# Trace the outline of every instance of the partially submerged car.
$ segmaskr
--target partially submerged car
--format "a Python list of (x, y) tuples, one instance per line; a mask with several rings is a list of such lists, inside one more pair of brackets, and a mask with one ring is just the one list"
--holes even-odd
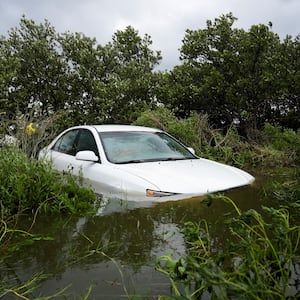
[(197, 157), (192, 149), (186, 147), (169, 134), (161, 130), (147, 127), (124, 125), (97, 125), (91, 126), (85, 125), (70, 128), (64, 131), (39, 153), (39, 159), (51, 160), (54, 168), (59, 171), (69, 171), (73, 174), (82, 176), (86, 184), (90, 185), (96, 192), (106, 197), (139, 201), (157, 201), (157, 202), (187, 198), (226, 190), (250, 184), (254, 181), (254, 177), (244, 171), (237, 168), (206, 159)]

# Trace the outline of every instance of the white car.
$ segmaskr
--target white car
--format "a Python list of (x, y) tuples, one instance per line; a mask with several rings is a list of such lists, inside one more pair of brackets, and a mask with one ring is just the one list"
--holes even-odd
[(86, 184), (93, 188), (95, 192), (107, 197), (127, 200), (142, 201), (164, 201), (182, 199), (230, 189), (250, 184), (254, 181), (254, 177), (240, 169), (196, 156), (191, 148), (186, 147), (164, 131), (152, 128), (126, 125), (97, 125), (93, 126), (78, 126), (67, 129), (54, 139), (50, 145), (41, 150), (38, 158), (51, 160), (54, 168), (59, 171), (69, 171), (75, 175), (81, 174)]

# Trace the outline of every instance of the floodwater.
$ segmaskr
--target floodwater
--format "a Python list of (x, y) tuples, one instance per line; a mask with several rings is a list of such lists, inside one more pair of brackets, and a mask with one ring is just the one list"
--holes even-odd
[[(233, 207), (221, 201), (216, 201), (209, 207), (201, 203), (201, 198), (196, 198), (150, 205), (138, 206), (127, 202), (113, 201), (101, 212), (96, 216), (89, 217), (39, 216), (33, 227), (33, 232), (54, 238), (51, 240), (36, 241), (31, 245), (25, 246), (12, 256), (7, 258), (0, 270), (0, 276), (14, 288), (40, 274), (46, 275), (40, 286), (34, 293), (35, 297), (57, 295), (54, 299), (81, 299), (89, 293), (89, 299), (128, 299), (132, 294), (141, 297), (136, 299), (156, 299), (160, 295), (171, 295), (170, 280), (164, 275), (155, 270), (155, 262), (158, 257), (169, 253), (175, 258), (185, 254), (184, 238), (181, 231), (186, 221), (199, 221), (203, 219), (207, 220), (210, 225), (211, 235), (215, 237), (215, 247), (222, 247), (226, 239), (223, 221), (229, 213), (235, 214)], [(262, 205), (269, 205), (261, 194), (266, 180), (257, 176), (254, 185), (237, 189), (226, 193), (243, 211), (252, 208), (260, 211)], [(18, 299), (12, 295), (4, 299)]]

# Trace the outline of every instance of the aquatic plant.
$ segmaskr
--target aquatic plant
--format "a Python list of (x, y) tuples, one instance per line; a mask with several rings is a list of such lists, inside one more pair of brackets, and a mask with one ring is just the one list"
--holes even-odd
[(170, 255), (160, 256), (156, 268), (170, 278), (175, 295), (162, 297), (162, 299), (201, 299), (205, 295), (211, 299), (292, 299), (300, 295), (300, 291), (297, 285), (299, 265), (300, 253), (300, 225), (290, 225), (288, 209), (282, 208), (278, 209), (263, 207), (263, 215), (252, 209), (242, 213), (229, 198), (222, 196), (215, 196), (219, 200), (223, 199), (234, 206), (237, 216), (227, 220), (224, 225), (228, 228), (231, 237), (223, 251), (216, 251), (213, 246), (214, 239), (209, 233), (209, 227), (205, 220), (198, 223), (186, 222), (184, 229), (184, 233), (189, 255), (175, 260)]

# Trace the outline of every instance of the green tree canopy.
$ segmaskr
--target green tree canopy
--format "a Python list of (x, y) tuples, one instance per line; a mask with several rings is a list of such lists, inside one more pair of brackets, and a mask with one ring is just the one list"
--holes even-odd
[(241, 128), (261, 128), (265, 122), (279, 123), (284, 121), (286, 115), (299, 114), (299, 71), (299, 37), (293, 41), (289, 36), (282, 42), (277, 34), (272, 32), (271, 25), (254, 25), (247, 31), (241, 29), (233, 28), (234, 23), (237, 19), (231, 13), (207, 22), (206, 29), (192, 30), (187, 30), (180, 49), (182, 64), (176, 67), (165, 76), (165, 84), (171, 88), (163, 91), (161, 96), (164, 102), (177, 110), (178, 116), (187, 117), (193, 110), (208, 114), (211, 122), (218, 127), (227, 126), (233, 122), (239, 123)]
[(161, 56), (159, 51), (154, 52), (150, 47), (152, 43), (150, 36), (146, 34), (142, 39), (136, 30), (129, 25), (124, 31), (118, 31), (113, 35), (112, 42), (106, 46), (111, 50), (107, 52), (113, 59), (113, 67), (109, 79), (108, 91), (111, 101), (109, 115), (113, 117), (109, 121), (123, 122), (127, 123), (135, 120), (143, 110), (148, 109), (155, 103), (155, 88), (157, 84), (158, 76), (154, 71), (155, 67), (160, 63)]
[(48, 114), (50, 110), (54, 111), (63, 107), (66, 87), (66, 65), (61, 59), (58, 50), (57, 36), (55, 30), (47, 21), (43, 24), (37, 25), (32, 21), (22, 17), (19, 28), (12, 29), (9, 33), (8, 39), (2, 38), (1, 43), (1, 58), (3, 69), (1, 69), (1, 76), (5, 78), (1, 92), (1, 98), (6, 100), (6, 108), (8, 108), (10, 113), (14, 115), (17, 111), (24, 112), (34, 105), (40, 107), (43, 114)]
[(227, 127), (235, 121), (243, 133), (252, 128), (261, 128), (266, 122), (275, 123), (296, 128), (300, 127), (299, 105), (300, 83), (300, 35), (294, 39), (288, 35), (283, 41), (272, 30), (272, 25), (254, 25), (247, 31), (233, 27), (236, 19), (230, 12), (212, 21), (208, 20), (204, 29), (186, 31), (180, 51), (181, 64), (166, 72), (159, 72), (155, 70), (162, 58), (160, 52), (152, 50), (152, 41), (149, 35), (140, 36), (137, 30), (130, 26), (113, 34), (112, 40), (105, 45), (98, 44), (96, 39), (88, 37), (81, 33), (57, 33), (47, 20), (40, 25), (22, 16), (19, 27), (10, 30), (7, 37), (0, 37), (0, 102), (1, 114), (13, 118), (19, 113), (24, 114), (30, 112), (35, 115), (47, 116), (63, 112), (64, 118), (64, 126), (86, 123), (130, 123), (136, 120), (143, 111), (162, 104), (175, 111), (178, 117), (186, 118), (194, 111), (207, 114), (211, 124), (217, 127)]
[(107, 45), (99, 45), (95, 39), (87, 37), (83, 34), (67, 32), (59, 35), (47, 20), (42, 24), (36, 24), (31, 20), (27, 20), (23, 15), (19, 27), (11, 30), (7, 38), (1, 36), (0, 45), (0, 88), (1, 110), (14, 116), (18, 113), (23, 114), (35, 108), (35, 112), (43, 116), (63, 111), (69, 125), (83, 123), (123, 122), (129, 123), (135, 119), (140, 111), (151, 106), (155, 98), (153, 91), (157, 81), (154, 69), (159, 63), (161, 59), (160, 52), (155, 52), (150, 49), (152, 42), (150, 36), (146, 35), (142, 38), (135, 29), (129, 26), (123, 31), (117, 31)]

